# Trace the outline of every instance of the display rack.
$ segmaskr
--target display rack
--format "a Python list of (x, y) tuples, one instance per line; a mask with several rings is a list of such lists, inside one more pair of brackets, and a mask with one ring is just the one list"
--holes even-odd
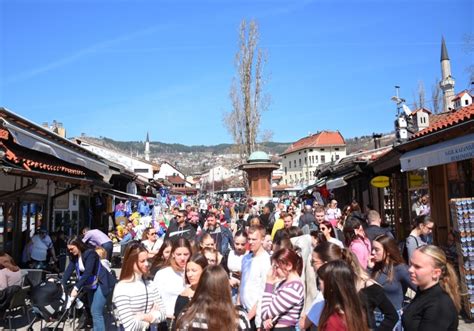
[(474, 198), (450, 199), (450, 207), (451, 217), (456, 236), (456, 246), (458, 254), (461, 296), (464, 310), (469, 318), (473, 320), (474, 314)]

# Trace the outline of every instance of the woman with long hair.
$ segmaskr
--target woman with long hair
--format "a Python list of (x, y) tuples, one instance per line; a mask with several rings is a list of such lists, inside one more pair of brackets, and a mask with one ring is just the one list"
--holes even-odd
[(325, 237), (327, 242), (331, 242), (343, 248), (344, 246), (342, 242), (336, 238), (335, 230), (331, 223), (329, 221), (323, 220), (319, 225), (319, 229), (323, 234)]
[(172, 241), (169, 239), (165, 239), (158, 252), (154, 257), (152, 260), (150, 270), (150, 277), (153, 278), (158, 270), (160, 270), (166, 263), (171, 254), (172, 245)]
[(186, 265), (191, 255), (192, 250), (189, 241), (181, 236), (180, 238), (174, 241), (172, 247), (170, 256), (167, 262), (163, 268), (157, 272), (154, 278), (154, 282), (160, 292), (165, 303), (168, 328), (171, 323), (174, 316), (174, 309), (178, 295), (184, 290), (185, 286), (184, 274)]
[(303, 261), (301, 257), (292, 250), (284, 248), (275, 252), (272, 256), (272, 268), (267, 275), (261, 310), (263, 325), (265, 329), (282, 330), (288, 331), (296, 329), (303, 307), (304, 297), (304, 285), (300, 277), (303, 267)]
[(10, 286), (15, 286), (13, 285), (21, 286), (22, 278), (20, 268), (16, 264), (11, 256), (4, 252), (0, 252), (0, 290), (4, 290), (6, 288)]
[(346, 247), (357, 256), (360, 264), (366, 270), (372, 250), (370, 240), (366, 236), (361, 223), (359, 219), (350, 217), (345, 223), (343, 233), (344, 231), (345, 241)]
[(420, 215), (415, 218), (414, 222), (414, 226), (410, 234), (406, 239), (407, 256), (408, 262), (409, 262), (414, 251), (419, 247), (423, 246), (427, 244), (424, 238), (432, 233), (434, 226), (434, 222), (432, 221), (430, 216), (426, 215)]
[(148, 255), (148, 251), (142, 243), (135, 242), (128, 245), (126, 249), (120, 275), (120, 280), (115, 287), (112, 300), (116, 307), (116, 316), (119, 320), (125, 331), (132, 330), (147, 330), (152, 323), (158, 323), (165, 320), (166, 316), (165, 308), (160, 294), (157, 288), (153, 282), (146, 280), (146, 276), (149, 271)]
[(427, 245), (421, 247), (414, 251), (410, 261), (411, 265), (409, 269), (411, 280), (418, 288), (415, 298), (412, 301), (403, 311), (402, 321), (404, 330), (408, 331), (421, 330), (433, 330), (438, 331), (453, 330), (457, 330), (458, 326), (458, 313), (461, 307), (460, 297), (458, 285), (458, 278), (454, 269), (447, 261), (444, 252), (438, 247), (431, 245)]
[[(90, 312), (92, 316), (93, 330), (105, 330), (105, 325), (103, 311), (106, 302), (106, 298), (111, 289), (105, 283), (100, 281), (101, 267), (100, 259), (98, 254), (78, 237), (75, 236), (67, 241), (67, 246), (70, 256), (70, 262), (63, 275), (61, 283), (65, 286), (74, 272), (76, 273), (77, 280), (70, 294), (70, 298), (76, 298), (80, 291), (85, 291), (90, 305)], [(89, 323), (90, 316), (86, 316), (85, 324)]]
[[(345, 248), (341, 248), (335, 244), (327, 242), (317, 246), (314, 250), (312, 256), (312, 262), (315, 272), (326, 263), (338, 260), (342, 260), (350, 266), (356, 277), (356, 286), (357, 290), (366, 310), (367, 324), (369, 328), (379, 331), (388, 331), (393, 329), (399, 318), (397, 313), (394, 307), (386, 296), (382, 287), (371, 279), (365, 270), (361, 266), (356, 256), (349, 250)], [(307, 316), (309, 321), (315, 325), (319, 325), (319, 320), (321, 312), (321, 300), (315, 301)], [(379, 309), (384, 317), (383, 321), (377, 328), (374, 313), (375, 309)]]
[(336, 260), (327, 263), (319, 268), (317, 272), (325, 301), (324, 307), (322, 311), (318, 327), (318, 330), (325, 331), (331, 331), (335, 330), (340, 331), (369, 331), (366, 321), (364, 308), (358, 295), (356, 287), (356, 277), (350, 266), (345, 262), (341, 260)]
[(176, 329), (180, 331), (195, 330), (212, 330), (227, 331), (244, 330), (249, 327), (249, 323), (245, 316), (244, 312), (235, 308), (232, 302), (230, 288), (226, 272), (220, 265), (212, 265), (205, 268), (192, 299), (187, 307), (177, 319)]
[(174, 311), (174, 318), (176, 319), (192, 298), (195, 292), (201, 275), (204, 270), (208, 265), (208, 261), (204, 255), (198, 253), (191, 256), (186, 265), (185, 279), (187, 285), (183, 292), (178, 295), (175, 306)]
[(317, 245), (318, 245), (324, 242), (327, 242), (326, 236), (321, 232), (316, 230), (312, 230), (310, 233), (312, 241), (311, 244), (313, 250)]
[(408, 267), (405, 263), (400, 253), (397, 243), (393, 238), (386, 235), (378, 235), (372, 243), (373, 261), (374, 263), (371, 276), (376, 281), (382, 286), (386, 295), (396, 309), (400, 313), (403, 304), (404, 294), (408, 288), (415, 290), (416, 286), (411, 282)]

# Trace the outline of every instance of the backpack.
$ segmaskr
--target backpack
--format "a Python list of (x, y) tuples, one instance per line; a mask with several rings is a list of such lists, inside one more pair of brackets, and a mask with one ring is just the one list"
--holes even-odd
[(407, 244), (406, 242), (409, 237), (413, 237), (415, 239), (417, 247), (419, 247), (420, 246), (415, 236), (409, 235), (406, 239), (399, 242), (399, 249), (401, 253), (402, 256), (407, 264), (409, 264), (409, 261)]

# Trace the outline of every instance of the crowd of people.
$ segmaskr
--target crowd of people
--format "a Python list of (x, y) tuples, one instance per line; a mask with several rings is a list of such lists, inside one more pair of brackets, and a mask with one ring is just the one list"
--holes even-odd
[[(83, 322), (97, 330), (106, 330), (104, 307), (109, 297), (115, 306), (114, 317), (124, 330), (146, 330), (151, 327), (160, 330), (328, 330), (457, 330), (460, 305), (457, 277), (443, 250), (428, 243), (434, 225), (427, 214), (418, 216), (411, 232), (404, 245), (399, 245), (389, 228), (385, 227), (378, 212), (374, 210), (363, 212), (356, 201), (341, 210), (334, 199), (327, 206), (288, 198), (275, 203), (269, 202), (261, 206), (249, 200), (244, 203), (224, 200), (204, 210), (192, 204), (172, 209), (172, 216), (165, 232), (160, 226), (136, 230), (132, 222), (126, 224), (120, 241), (122, 260), (119, 280), (110, 267), (112, 256), (112, 240), (98, 229), (84, 229), (81, 236), (66, 241), (71, 260), (62, 278), (65, 286), (74, 272), (78, 278), (70, 294), (73, 298), (85, 292), (88, 321)], [(3, 254), (0, 258), (0, 289), (9, 283), (17, 269), (13, 261)]]

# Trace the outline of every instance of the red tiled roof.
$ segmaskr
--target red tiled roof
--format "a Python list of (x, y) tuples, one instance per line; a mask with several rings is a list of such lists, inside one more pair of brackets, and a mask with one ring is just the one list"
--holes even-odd
[(184, 184), (186, 181), (182, 178), (181, 177), (176, 175), (177, 176), (166, 176), (166, 179), (172, 184)]
[(432, 113), (431, 111), (427, 109), (422, 107), (422, 108), (417, 109), (413, 111), (412, 111), (411, 115), (413, 115), (417, 113), (422, 111), (426, 112), (431, 115)]
[(292, 152), (307, 148), (311, 148), (336, 145), (337, 146), (345, 145), (345, 141), (339, 131), (322, 131), (317, 133), (303, 138), (297, 141), (290, 146), (285, 151), (282, 155), (292, 153)]
[(458, 100), (459, 99), (463, 96), (465, 95), (463, 94), (469, 94), (470, 96), (470, 93), (466, 90), (463, 91), (457, 94), (455, 98), (454, 97), (452, 101)]
[(454, 125), (462, 123), (474, 119), (474, 104), (469, 105), (454, 111), (444, 113), (430, 117), (430, 126), (427, 128), (413, 135), (410, 140), (444, 129), (448, 128)]

